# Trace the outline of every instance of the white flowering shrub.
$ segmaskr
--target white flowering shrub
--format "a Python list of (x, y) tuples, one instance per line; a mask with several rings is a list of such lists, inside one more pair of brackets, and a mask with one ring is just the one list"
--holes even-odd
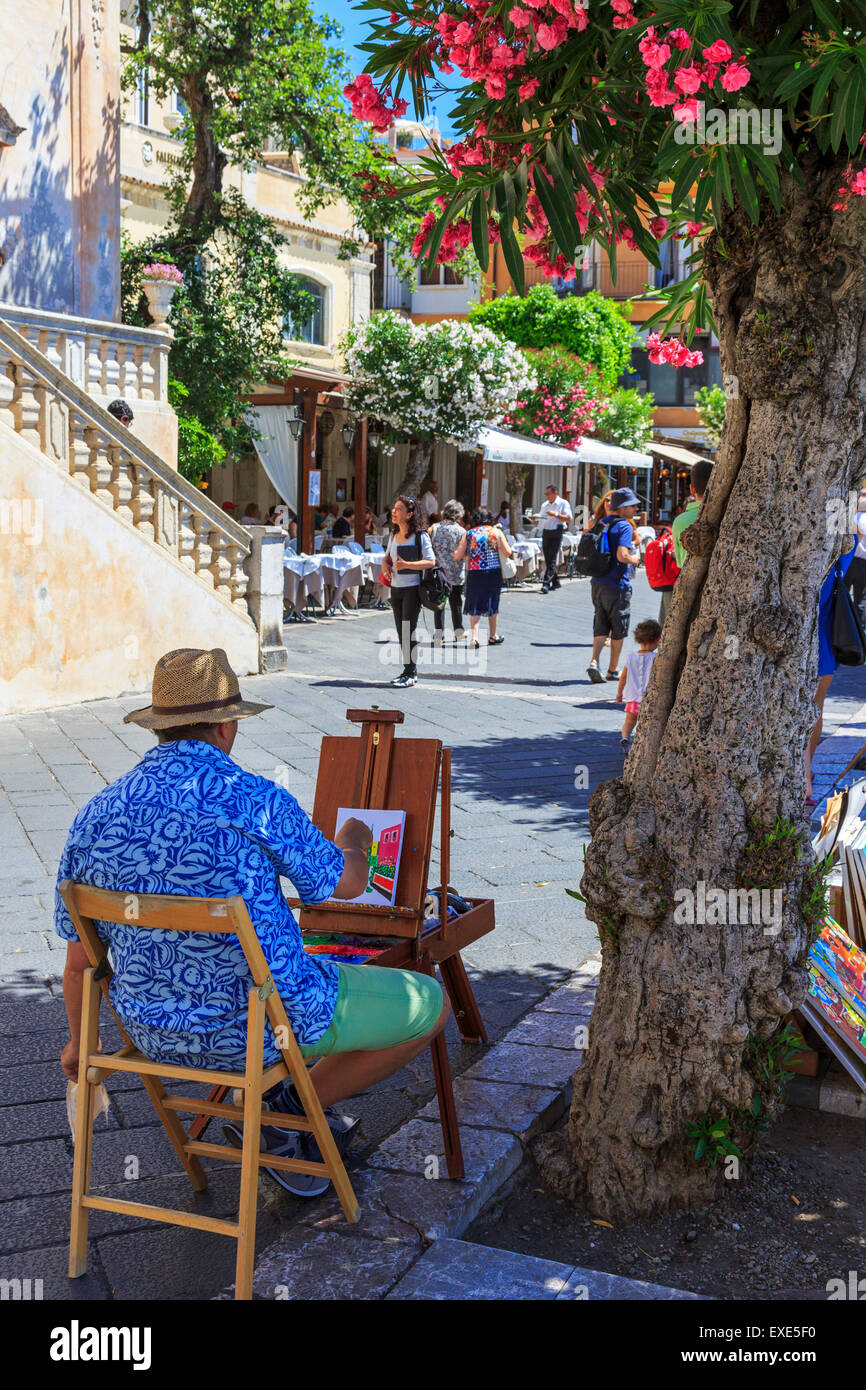
[(483, 425), (500, 423), (506, 413), (513, 409), (518, 398), (535, 384), (535, 373), (520, 349), (488, 329), (461, 321), (445, 320), (432, 324), (419, 324), (391, 311), (381, 312), (349, 330), (344, 341), (346, 367), (350, 377), (349, 404), (355, 412), (376, 417), (387, 423), (394, 435), (409, 433), (419, 441), (438, 440), (464, 446), (475, 442)]

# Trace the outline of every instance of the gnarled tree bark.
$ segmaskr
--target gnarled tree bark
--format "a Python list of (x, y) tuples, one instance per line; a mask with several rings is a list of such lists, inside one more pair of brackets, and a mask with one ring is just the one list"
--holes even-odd
[[(587, 1053), (577, 1074), (567, 1132), (546, 1144), (541, 1170), (560, 1192), (585, 1203), (593, 1214), (616, 1222), (703, 1203), (718, 1195), (724, 1170), (696, 1160), (688, 1124), (727, 1117), (740, 1148), (753, 1139), (744, 1116), (760, 1088), (750, 1064), (750, 1040), (766, 1040), (803, 996), (810, 926), (802, 908), (812, 885), (804, 805), (804, 749), (815, 715), (817, 600), (821, 582), (844, 542), (838, 503), (866, 470), (866, 200), (854, 198), (849, 212), (831, 212), (844, 165), (808, 169), (805, 189), (785, 181), (781, 215), (763, 207), (759, 227), (732, 211), (709, 240), (707, 267), (725, 374), (736, 379), (717, 460), (699, 518), (683, 536), (689, 558), (678, 581), (633, 746), (621, 778), (598, 787), (590, 802), (591, 839), (582, 884), (588, 915), (600, 928), (603, 963)], [(782, 919), (689, 924), (673, 906), (703, 881), (707, 890), (765, 886), (782, 889)], [(799, 838), (781, 837), (789, 852), (762, 863), (762, 837), (780, 823)], [(772, 1097), (763, 1094), (763, 1114), (772, 1110)]]

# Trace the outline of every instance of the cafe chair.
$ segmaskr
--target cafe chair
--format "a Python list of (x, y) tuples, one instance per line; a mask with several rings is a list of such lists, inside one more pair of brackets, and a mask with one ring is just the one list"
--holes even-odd
[[(242, 897), (215, 899), (112, 892), (64, 880), (59, 890), (91, 965), (84, 974), (70, 1230), (69, 1278), (80, 1278), (86, 1269), (89, 1210), (110, 1211), (231, 1236), (237, 1241), (235, 1299), (248, 1301), (252, 1295), (259, 1166), (329, 1176), (348, 1222), (358, 1222), (360, 1214), (356, 1198)], [(171, 1065), (150, 1060), (132, 1044), (118, 1021), (125, 1046), (111, 1055), (98, 1052), (98, 1013), (101, 989), (110, 1008), (109, 987), (112, 971), (95, 924), (102, 920), (146, 930), (163, 930), (205, 934), (226, 933), (237, 936), (253, 981), (248, 995), (247, 1046), (244, 1072)], [(213, 1157), (241, 1163), (239, 1211), (236, 1221), (98, 1195), (89, 1191), (95, 1094), (102, 1080), (117, 1072), (137, 1073), (196, 1192), (204, 1191), (208, 1181), (199, 1157)], [(321, 1163), (260, 1153), (261, 1124), (312, 1133), (322, 1156)], [(192, 1139), (179, 1121), (177, 1111), (208, 1118), (217, 1116), (243, 1126), (243, 1149)], [(242, 1104), (228, 1104), (165, 1092), (160, 1077), (237, 1088), (242, 1092)], [(293, 1083), (305, 1114), (297, 1116), (262, 1109), (262, 1094), (287, 1076)], [(266, 1018), (274, 1031), (283, 1060), (264, 1067), (263, 1057)]]

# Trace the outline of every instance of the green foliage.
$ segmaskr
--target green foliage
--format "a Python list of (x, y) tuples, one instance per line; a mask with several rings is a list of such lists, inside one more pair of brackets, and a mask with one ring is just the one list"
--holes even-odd
[(523, 348), (546, 349), (556, 344), (581, 362), (596, 367), (606, 391), (614, 391), (619, 377), (629, 366), (634, 330), (628, 319), (628, 306), (603, 297), (597, 291), (559, 299), (549, 284), (536, 284), (524, 297), (508, 294), (471, 307), (468, 314), (471, 322), (481, 324)]
[[(444, 89), (450, 93), (450, 117), (459, 137), (471, 139), (482, 125), (484, 162), (468, 162), (455, 172), (446, 160), (430, 160), (425, 172), (429, 201), (439, 197), (438, 225), (472, 217), (476, 253), (482, 257), (488, 217), (498, 222), (504, 258), (519, 289), (524, 283), (519, 235), (531, 233), (553, 261), (557, 253), (573, 264), (586, 240), (598, 241), (615, 265), (618, 244), (626, 234), (653, 265), (659, 266), (658, 242), (643, 223), (642, 213), (668, 216), (675, 231), (692, 222), (724, 230), (730, 220), (762, 228), (799, 186), (810, 189), (829, 216), (846, 213), (850, 161), (859, 161), (866, 108), (866, 41), (861, 0), (816, 0), (773, 6), (753, 0), (661, 0), (635, 5), (634, 23), (624, 28), (610, 5), (588, 7), (588, 24), (545, 47), (529, 38), (519, 72), (491, 91), (484, 67), (476, 80), (444, 81), (438, 74), (440, 55), (425, 21), (429, 12), (407, 0), (366, 0), (364, 10), (377, 13), (370, 30), (368, 70), (396, 94), (407, 88), (419, 112)], [(708, 107), (781, 112), (779, 141), (689, 142), (669, 105), (653, 105), (647, 90), (647, 67), (639, 47), (651, 24), (663, 39), (674, 25), (685, 27), (692, 44), (673, 58), (678, 64), (700, 63), (703, 49), (721, 39), (747, 67), (747, 85), (728, 93), (716, 77), (700, 94)], [(713, 323), (704, 285), (700, 283), (702, 248), (688, 280), (653, 293), (667, 301), (660, 318), (683, 327), (686, 336)], [(492, 0), (484, 9), (484, 21), (501, 23), (506, 44), (520, 27), (509, 0)], [(476, 24), (476, 12), (454, 3), (448, 13)], [(575, 194), (582, 194), (586, 231), (576, 216)], [(529, 79), (538, 85), (530, 100), (520, 97), (520, 89)], [(532, 199), (544, 209), (538, 217)]]
[(294, 362), (283, 347), (283, 324), (287, 317), (302, 323), (312, 309), (312, 299), (296, 276), (285, 271), (279, 261), (285, 241), (274, 224), (230, 193), (223, 200), (226, 218), (221, 234), (208, 237), (201, 246), (190, 246), (173, 222), (164, 234), (136, 246), (125, 239), (122, 248), (122, 300), (124, 321), (146, 325), (150, 322), (141, 288), (141, 267), (152, 259), (175, 260), (184, 274), (185, 287), (174, 295), (169, 320), (174, 333), (169, 358), (170, 372), (186, 389), (185, 410), (231, 454), (250, 448), (250, 435), (242, 415), (244, 398), (256, 382), (289, 376)]
[(813, 940), (820, 932), (823, 919), (830, 913), (828, 877), (833, 867), (833, 856), (829, 854), (822, 859), (814, 862), (804, 874), (799, 901), (800, 912)]
[(720, 386), (709, 387), (705, 386), (698, 389), (695, 394), (695, 403), (700, 420), (709, 437), (712, 448), (718, 447), (724, 422), (726, 401), (724, 390)]
[[(765, 1104), (776, 1102), (781, 1099), (793, 1073), (787, 1069), (787, 1065), (804, 1047), (796, 1030), (789, 1024), (781, 1024), (768, 1038), (760, 1039), (751, 1034), (747, 1040), (745, 1066), (755, 1081), (759, 1095), (764, 1097)], [(758, 1114), (753, 1098), (752, 1109), (753, 1116)], [(762, 1124), (769, 1123), (770, 1115)]]
[(210, 470), (225, 463), (226, 451), (214, 436), (201, 423), (196, 417), (186, 413), (185, 403), (189, 396), (189, 390), (180, 382), (171, 379), (168, 384), (168, 401), (178, 414), (178, 467), (180, 474), (197, 485)]
[(731, 1137), (732, 1121), (728, 1115), (712, 1120), (704, 1113), (695, 1121), (689, 1123), (686, 1128), (687, 1137), (696, 1143), (694, 1158), (698, 1161), (705, 1161), (711, 1168), (715, 1169), (719, 1161), (729, 1156), (742, 1157), (742, 1153)]
[(595, 437), (603, 441), (641, 452), (652, 439), (652, 421), (656, 402), (652, 393), (641, 393), (633, 388), (617, 388), (606, 403), (593, 432)]
[(744, 849), (736, 881), (740, 887), (773, 889), (785, 886), (805, 852), (806, 842), (802, 833), (792, 822), (782, 817), (777, 817), (771, 829), (761, 833), (758, 824), (750, 821), (748, 829), (756, 837)]

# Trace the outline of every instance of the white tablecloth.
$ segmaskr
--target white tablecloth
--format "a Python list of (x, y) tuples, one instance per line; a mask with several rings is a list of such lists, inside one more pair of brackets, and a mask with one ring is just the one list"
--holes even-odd
[(285, 605), (300, 612), (308, 596), (313, 596), (324, 602), (324, 592), (328, 589), (328, 607), (338, 604), (347, 590), (360, 587), (367, 579), (375, 582), (381, 569), (381, 557), (371, 554), (357, 554), (349, 551), (335, 550), (327, 554), (305, 555), (284, 554), (284, 595)]

